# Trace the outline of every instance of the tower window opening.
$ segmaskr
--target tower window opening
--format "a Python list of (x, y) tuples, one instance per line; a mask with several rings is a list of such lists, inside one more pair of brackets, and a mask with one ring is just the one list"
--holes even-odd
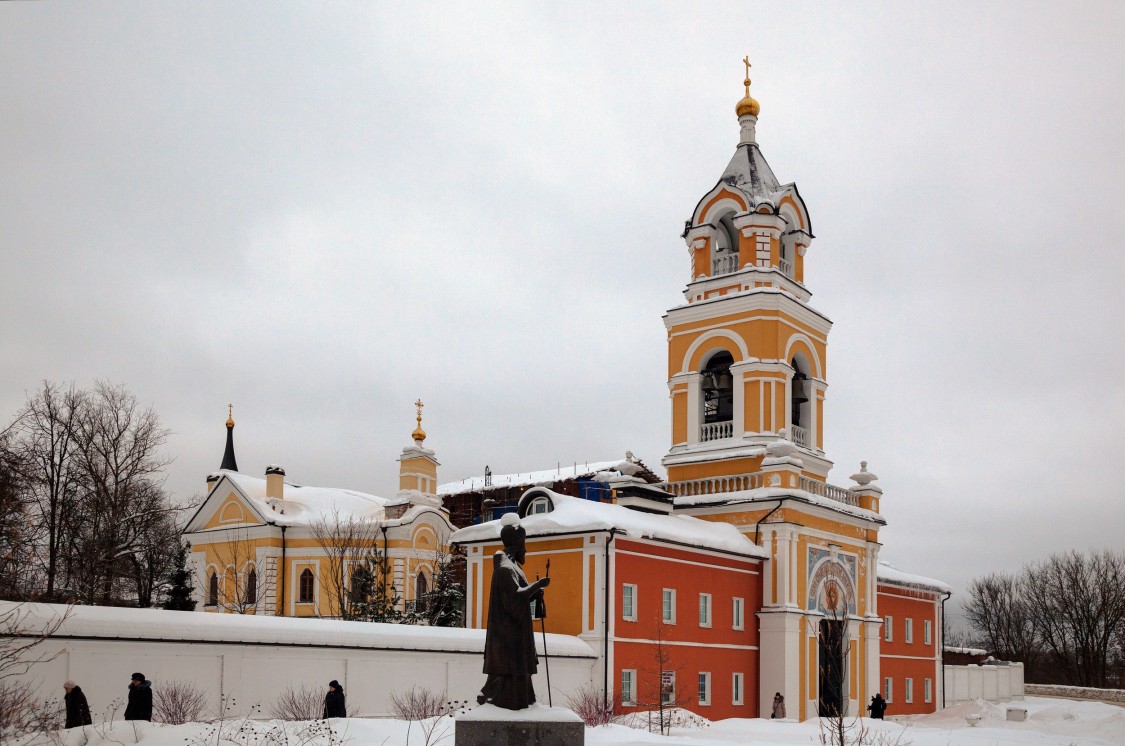
[(733, 224), (732, 220), (734, 213), (730, 212), (723, 215), (718, 221), (713, 253), (712, 257), (713, 269), (712, 274), (717, 275), (726, 274), (738, 271), (739, 267), (739, 254), (738, 231)]
[(779, 268), (787, 277), (792, 278), (794, 277), (792, 241), (792, 234), (786, 234), (781, 240), (779, 249), (780, 253), (779, 260)]
[(790, 436), (794, 443), (801, 446), (809, 447), (811, 438), (808, 429), (811, 424), (810, 382), (808, 376), (799, 360), (795, 357), (791, 362), (794, 371), (790, 389), (790, 426)]
[(703, 429), (702, 440), (712, 440), (731, 436), (730, 427), (720, 427), (717, 423), (730, 423), (733, 419), (733, 380), (730, 368), (734, 360), (730, 353), (723, 351), (713, 355), (703, 370), (701, 390), (703, 399), (702, 414)]

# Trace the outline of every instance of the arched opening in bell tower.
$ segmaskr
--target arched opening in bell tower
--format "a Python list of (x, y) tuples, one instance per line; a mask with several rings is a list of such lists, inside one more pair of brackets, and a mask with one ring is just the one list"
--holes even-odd
[(791, 361), (793, 372), (790, 389), (790, 439), (797, 445), (808, 447), (811, 441), (812, 435), (809, 431), (812, 418), (809, 373), (809, 365), (799, 353)]
[(733, 418), (734, 409), (733, 404), (734, 395), (733, 379), (730, 368), (734, 361), (732, 355), (724, 349), (711, 355), (701, 371), (702, 419), (701, 441), (715, 440), (732, 436)]
[(739, 267), (739, 256), (738, 231), (733, 223), (734, 212), (730, 211), (722, 215), (716, 222), (716, 234), (712, 256), (712, 275), (726, 274), (737, 271)]

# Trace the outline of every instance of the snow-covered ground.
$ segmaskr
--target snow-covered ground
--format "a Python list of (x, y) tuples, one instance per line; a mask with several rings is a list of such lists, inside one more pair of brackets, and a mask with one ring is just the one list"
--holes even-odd
[[(936, 714), (886, 722), (863, 720), (850, 732), (855, 738), (859, 726), (868, 729), (863, 743), (873, 746), (1004, 746), (1008, 744), (1034, 744), (1038, 746), (1119, 746), (1125, 743), (1125, 708), (1115, 705), (1047, 698), (1029, 697), (1021, 703), (994, 705), (981, 701), (959, 705)], [(178, 726), (116, 722), (108, 726), (91, 726), (66, 732), (63, 746), (130, 746), (136, 742), (148, 746), (320, 746), (420, 746), (428, 742), (422, 726), (435, 725), (429, 745), (453, 746), (453, 722), (447, 718), (420, 724), (394, 720), (358, 718), (332, 721), (331, 731), (325, 722), (289, 723), (278, 721), (227, 721), (220, 734), (218, 724), (190, 724)], [(719, 721), (698, 729), (680, 729), (665, 737), (616, 724), (587, 730), (586, 745), (598, 746), (633, 744), (655, 746), (706, 746), (819, 744), (821, 723), (815, 720), (803, 722), (744, 719)], [(1006, 721), (1007, 706), (1025, 706), (1028, 712), (1026, 722)], [(976, 726), (968, 725), (968, 716), (981, 716)]]

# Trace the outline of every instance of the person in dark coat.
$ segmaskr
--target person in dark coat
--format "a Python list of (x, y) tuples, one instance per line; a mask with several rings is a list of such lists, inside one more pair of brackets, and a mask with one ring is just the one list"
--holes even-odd
[(325, 698), (323, 719), (334, 718), (342, 718), (346, 717), (345, 696), (342, 688), (337, 680), (332, 680), (329, 684), (329, 690)]
[(786, 716), (786, 708), (784, 698), (778, 691), (773, 699), (771, 719), (784, 719)]
[(868, 708), (872, 713), (871, 717), (874, 719), (884, 719), (884, 714), (887, 708), (887, 702), (880, 693), (876, 693), (871, 699), (871, 703)]
[(124, 720), (133, 720), (152, 721), (152, 697), (151, 682), (146, 679), (142, 673), (133, 673), (128, 692), (128, 701), (124, 716)]
[(93, 724), (87, 700), (81, 689), (72, 681), (68, 681), (64, 683), (65, 693), (64, 697), (66, 713), (65, 729)]
[(501, 538), (505, 550), (495, 553), (485, 643), (483, 672), (489, 677), (477, 698), (479, 704), (490, 703), (513, 711), (527, 708), (536, 701), (531, 676), (536, 673), (538, 661), (534, 641), (530, 602), (542, 596), (542, 592), (550, 583), (549, 577), (529, 584), (521, 567), (525, 559), (525, 531), (514, 514), (505, 514), (501, 521)]

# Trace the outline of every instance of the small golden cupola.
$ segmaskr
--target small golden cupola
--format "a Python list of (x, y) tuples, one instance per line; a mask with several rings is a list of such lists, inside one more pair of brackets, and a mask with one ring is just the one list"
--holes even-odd
[(750, 90), (751, 80), (749, 76), (749, 72), (751, 65), (748, 56), (743, 61), (746, 68), (746, 75), (744, 80), (745, 92), (745, 96), (736, 104), (736, 115), (740, 118), (744, 116), (752, 116), (757, 117), (760, 110), (760, 105), (758, 101), (751, 97)]
[(433, 451), (422, 444), (427, 436), (422, 427), (422, 413), (423, 403), (420, 399), (415, 402), (416, 412), (416, 427), (411, 434), (412, 444), (403, 448), (399, 458), (400, 466), (400, 480), (397, 498), (405, 504), (441, 506), (440, 498), (436, 496), (437, 486), (437, 470), (440, 465)]

